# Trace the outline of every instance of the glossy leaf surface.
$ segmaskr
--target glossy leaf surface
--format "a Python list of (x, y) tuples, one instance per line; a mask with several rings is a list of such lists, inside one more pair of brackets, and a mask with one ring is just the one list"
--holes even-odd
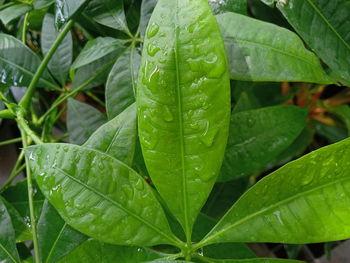
[(8, 25), (10, 22), (17, 18), (18, 18), (31, 10), (33, 8), (29, 5), (25, 4), (15, 4), (1, 11), (0, 12), (0, 19), (3, 23), (4, 25)]
[(175, 242), (162, 209), (149, 185), (137, 174), (126, 165), (106, 154), (88, 148), (67, 144), (44, 144), (27, 148), (26, 153), (30, 161), (30, 165), (36, 178), (38, 184), (44, 194), (66, 222), (74, 228), (87, 235), (104, 242), (116, 244), (149, 246), (157, 244), (171, 244)]
[(137, 82), (137, 78), (141, 57), (134, 47), (131, 47), (124, 52), (117, 60), (109, 74), (106, 86), (106, 106), (108, 118), (111, 119), (119, 115), (122, 111), (135, 102), (135, 95)]
[(348, 189), (350, 185), (349, 171), (350, 145), (350, 138), (338, 143), (324, 147), (286, 165), (260, 181), (242, 196), (205, 239), (204, 244), (223, 242), (268, 242), (298, 244), (305, 243), (315, 243), (346, 239), (350, 237), (350, 227), (349, 223), (350, 218)]
[(89, 16), (93, 18), (96, 22), (109, 27), (126, 32), (128, 32), (128, 28), (125, 16), (124, 10), (124, 6), (123, 1), (105, 0), (91, 0), (85, 11)]
[[(48, 67), (53, 76), (63, 85), (65, 84), (72, 61), (73, 51), (72, 34), (68, 33), (49, 62)], [(55, 25), (54, 16), (50, 14), (46, 14), (43, 23), (41, 38), (41, 43), (42, 51), (45, 56), (56, 39), (59, 33)]]
[(64, 258), (57, 263), (95, 263), (99, 262), (108, 263), (120, 263), (143, 262), (160, 258), (165, 256), (150, 249), (145, 248), (133, 247), (119, 246), (107, 244), (94, 240), (88, 240), (86, 242)]
[(232, 13), (227, 13), (217, 16), (218, 21), (222, 31), (225, 42), (228, 57), (230, 65), (230, 75), (232, 79), (240, 80), (263, 81), (297, 81), (317, 83), (333, 83), (325, 73), (322, 68), (319, 60), (316, 55), (306, 49), (301, 39), (294, 33), (288, 30), (269, 23), (264, 22), (238, 14)]
[(254, 172), (259, 172), (271, 161), (286, 149), (299, 135), (306, 125), (307, 117), (307, 112), (303, 108), (292, 106), (274, 106), (236, 113), (232, 115), (230, 126), (230, 135), (219, 180), (224, 181), (250, 175)]
[(209, 4), (210, 4), (214, 14), (219, 14), (227, 12), (233, 12), (247, 15), (247, 0), (223, 0), (219, 1), (215, 0), (209, 0)]
[[(37, 55), (17, 39), (10, 35), (0, 33), (0, 66), (1, 70), (0, 75), (0, 89), (3, 87), (18, 86), (23, 87), (28, 86), (36, 71), (40, 64), (40, 60)], [(57, 88), (53, 80), (49, 74), (47, 70), (45, 70), (38, 84), (39, 87)]]
[(350, 6), (348, 0), (294, 0), (292, 1), (286, 1), (286, 5), (281, 1), (277, 6), (289, 22), (302, 37), (305, 41), (318, 55), (326, 64), (340, 75), (344, 79), (350, 80), (350, 72), (349, 68), (350, 60), (350, 36), (349, 32), (350, 24)]
[(20, 261), (17, 249), (16, 250), (16, 245), (15, 232), (13, 228), (10, 216), (6, 208), (6, 207), (1, 198), (0, 199), (0, 261), (4, 263), (19, 263)]
[(152, 14), (157, 3), (157, 0), (142, 0), (142, 2), (140, 14), (140, 18), (139, 29), (141, 37), (144, 37), (146, 32), (146, 29)]
[(80, 10), (88, 0), (55, 0), (55, 15), (56, 25), (61, 26), (66, 22)]
[(120, 52), (124, 49), (123, 44), (124, 43), (120, 40), (109, 37), (99, 37), (90, 41), (86, 44), (81, 52), (74, 62), (71, 68), (76, 69), (89, 64), (108, 55), (116, 51)]
[(113, 119), (100, 127), (97, 131), (93, 133), (84, 146), (93, 148), (97, 150), (101, 151), (113, 157), (130, 166), (131, 167), (134, 156), (136, 144), (137, 134), (137, 130), (136, 123), (137, 125), (136, 114), (136, 106), (137, 105), (133, 104), (123, 111), (123, 112)]
[(70, 227), (60, 216), (47, 200), (46, 200), (44, 204), (42, 212), (40, 218), (38, 222), (38, 237), (40, 252), (40, 256), (43, 263), (55, 263), (61, 258), (68, 254), (77, 247), (85, 241), (86, 241), (87, 237), (79, 232)]
[(172, 212), (180, 221), (188, 236), (199, 211), (206, 199), (218, 175), (227, 141), (230, 109), (230, 89), (225, 50), (218, 26), (206, 0), (195, 1), (187, 0), (160, 0), (154, 11), (147, 30), (139, 78), (137, 94), (139, 133), (143, 153), (148, 170), (155, 185)]
[(54, 2), (55, 4), (55, 0), (33, 0), (33, 4), (35, 9), (40, 9), (45, 8), (53, 4)]
[(101, 126), (105, 124), (106, 120), (105, 116), (98, 110), (92, 106), (78, 101), (73, 99), (69, 99), (68, 104), (67, 123), (67, 127), (69, 134), (70, 142), (76, 144), (80, 145), (86, 142), (91, 135)]
[(212, 259), (206, 258), (206, 261), (204, 262), (211, 263), (303, 263), (302, 261), (285, 259), (269, 258), (264, 258), (246, 259), (222, 259), (224, 260), (216, 259)]

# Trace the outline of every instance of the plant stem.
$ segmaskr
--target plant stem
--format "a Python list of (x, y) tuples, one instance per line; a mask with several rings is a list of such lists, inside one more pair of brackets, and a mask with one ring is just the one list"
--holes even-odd
[(21, 142), (22, 140), (22, 138), (16, 138), (14, 139), (7, 140), (5, 141), (1, 141), (0, 143), (0, 147), (3, 146), (14, 143)]
[(0, 111), (0, 118), (3, 119), (14, 119), (16, 116), (9, 110), (8, 109)]
[(46, 69), (47, 65), (57, 49), (67, 34), (70, 30), (74, 22), (73, 20), (69, 20), (65, 26), (59, 34), (57, 38), (49, 50), (47, 54), (44, 58), (36, 72), (24, 96), (19, 103), (19, 104), (23, 109), (27, 111), (29, 108), (30, 103), (31, 105), (31, 100), (34, 94), (36, 87), (37, 84), (40, 79), (41, 76), (45, 69)]
[(105, 103), (95, 95), (91, 92), (86, 92), (86, 96), (87, 95), (96, 102), (102, 106), (105, 107)]
[(25, 167), (25, 164), (21, 166), (20, 165), (24, 158), (24, 151), (22, 150), (16, 162), (14, 167), (13, 168), (9, 178), (7, 180), (2, 186), (0, 189), (0, 193), (4, 191), (12, 182)]
[(22, 35), (22, 41), (25, 45), (26, 43), (26, 37), (28, 22), (29, 12), (27, 12), (24, 18), (23, 24)]
[[(33, 190), (32, 177), (28, 158), (25, 154), (26, 166), (27, 183), (28, 193), (28, 198), (30, 214), (31, 227), (33, 240), (34, 248), (35, 256), (34, 254), (35, 259), (35, 263), (40, 263), (39, 249), (38, 242), (36, 227), (36, 223), (34, 209)], [(23, 131), (20, 125), (19, 126), (21, 132), (23, 143), (24, 150), (27, 146), (27, 135), (24, 129)]]
[(26, 135), (27, 135), (37, 144), (42, 144), (43, 142), (31, 129), (28, 125), (26, 119), (25, 121), (23, 114), (24, 116), (23, 110), (20, 110), (17, 114), (18, 125), (20, 129), (21, 130), (25, 131)]

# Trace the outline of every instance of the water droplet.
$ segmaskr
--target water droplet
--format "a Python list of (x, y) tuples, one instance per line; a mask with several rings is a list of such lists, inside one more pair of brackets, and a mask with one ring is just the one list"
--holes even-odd
[(68, 146), (64, 146), (63, 148), (64, 152), (68, 152), (69, 149)]
[(313, 180), (313, 174), (309, 173), (305, 173), (303, 178), (302, 179), (302, 183), (303, 185), (307, 185), (311, 183)]
[(31, 220), (29, 216), (26, 216), (22, 219), (24, 219), (24, 222), (28, 228), (31, 228)]
[(139, 178), (140, 179), (136, 182), (135, 187), (137, 190), (142, 191), (144, 188), (144, 183), (143, 179)]
[(281, 212), (280, 211), (276, 211), (273, 213), (277, 218), (278, 220), (281, 225), (285, 225), (284, 224), (281, 217)]
[(123, 191), (126, 196), (129, 200), (132, 200), (133, 198), (134, 193), (133, 188), (128, 185), (123, 185), (122, 188)]
[(105, 166), (103, 163), (104, 162), (99, 162), (98, 165), (99, 168), (102, 172), (104, 170)]
[(169, 107), (168, 106), (164, 106), (163, 117), (166, 122), (170, 122), (174, 120), (174, 117)]
[(252, 128), (254, 126), (255, 122), (255, 120), (250, 118), (249, 117), (248, 122), (247, 124), (249, 128)]
[(214, 142), (215, 138), (218, 133), (219, 130), (217, 126), (211, 127), (209, 121), (207, 121), (205, 125), (204, 131), (201, 136), (200, 138), (203, 143), (208, 147), (212, 146)]
[(275, 0), (260, 0), (267, 5), (272, 6), (274, 4)]
[(155, 36), (159, 31), (159, 25), (155, 23), (153, 23), (149, 25), (147, 32), (147, 38), (151, 38)]
[(149, 45), (148, 43), (147, 49), (147, 53), (151, 56), (153, 57), (154, 56), (160, 51), (160, 48), (155, 45), (151, 43)]
[(85, 205), (81, 204), (75, 204), (75, 208), (78, 210), (80, 210), (80, 211), (85, 209)]
[(36, 160), (36, 158), (33, 153), (32, 151), (29, 156), (29, 160), (34, 161)]

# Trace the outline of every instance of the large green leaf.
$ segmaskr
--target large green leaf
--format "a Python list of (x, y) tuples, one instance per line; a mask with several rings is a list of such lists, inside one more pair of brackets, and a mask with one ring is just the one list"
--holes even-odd
[(139, 54), (133, 46), (124, 52), (117, 60), (115, 64), (109, 74), (106, 86), (106, 106), (108, 118), (111, 119), (118, 115), (126, 108), (130, 105), (135, 102), (135, 96), (137, 77), (138, 72), (141, 58)]
[(53, 4), (54, 2), (55, 4), (55, 0), (33, 0), (33, 4), (35, 9), (42, 9), (47, 7)]
[(221, 1), (213, 0), (209, 0), (209, 4), (210, 4), (214, 13), (214, 14), (218, 14), (228, 12), (233, 12), (247, 15), (247, 0), (229, 0)]
[(124, 245), (152, 246), (158, 244), (178, 244), (171, 232), (164, 213), (153, 192), (152, 188), (145, 182), (143, 178), (123, 163), (101, 152), (89, 148), (67, 144), (43, 144), (27, 148), (26, 153), (30, 162), (30, 166), (43, 193), (65, 221), (74, 228), (85, 234), (103, 242)]
[(10, 216), (3, 201), (2, 201), (0, 197), (0, 261), (4, 263), (20, 263), (18, 252), (16, 248), (16, 246), (15, 231), (14, 231)]
[(121, 53), (124, 48), (123, 41), (109, 37), (99, 37), (89, 41), (86, 45), (85, 45), (83, 49), (79, 54), (79, 55), (74, 62), (71, 68), (76, 69), (89, 64), (102, 58), (111, 53), (116, 52)]
[(286, 165), (260, 181), (241, 197), (238, 201), (214, 228), (204, 239), (202, 245), (221, 242), (269, 242), (297, 244), (323, 242), (346, 239), (350, 237), (350, 221), (349, 196), (350, 178), (349, 174), (350, 164), (350, 138), (338, 143), (322, 148)]
[[(10, 35), (0, 33), (0, 66), (1, 70), (0, 75), (0, 91), (2, 87), (18, 86), (23, 87), (28, 86), (40, 64), (40, 60), (35, 53), (25, 46), (22, 42)], [(52, 78), (49, 74), (47, 70), (45, 70), (38, 84), (39, 87), (57, 88)]]
[(57, 263), (95, 263), (99, 262), (108, 263), (120, 263), (143, 262), (160, 258), (164, 257), (164, 255), (160, 253), (147, 248), (131, 247), (119, 246), (107, 244), (93, 240), (88, 240), (86, 242), (64, 258)]
[(242, 15), (233, 13), (227, 13), (217, 16), (224, 38), (230, 65), (230, 74), (232, 79), (258, 81), (297, 81), (319, 83), (332, 83), (332, 81), (324, 72), (316, 55), (306, 49), (301, 39), (294, 33), (286, 29)]
[(135, 151), (137, 135), (136, 120), (136, 106), (137, 105), (133, 104), (123, 111), (123, 112), (113, 119), (100, 127), (96, 132), (94, 132), (84, 145), (84, 146), (93, 148), (100, 151), (104, 152), (109, 155), (121, 161), (130, 166), (132, 165), (133, 160)]
[(87, 237), (79, 232), (70, 227), (59, 215), (54, 208), (50, 205), (48, 201), (46, 200), (43, 207), (42, 213), (38, 222), (38, 237), (40, 253), (40, 256), (43, 263), (55, 263), (61, 258), (68, 254), (77, 247), (85, 241)]
[(31, 10), (33, 8), (29, 5), (25, 4), (14, 4), (16, 5), (12, 5), (9, 7), (0, 11), (0, 20), (4, 23), (2, 24), (7, 25), (12, 21), (17, 18), (18, 18)]
[[(68, 33), (63, 40), (54, 54), (49, 63), (48, 67), (53, 76), (63, 85), (65, 84), (72, 61), (73, 53), (73, 46), (72, 37), (71, 33)], [(41, 45), (43, 54), (46, 55), (50, 48), (57, 38), (59, 32), (55, 25), (54, 16), (48, 13), (47, 13), (44, 18), (42, 26), (41, 41)]]
[(87, 104), (78, 101), (73, 99), (69, 99), (68, 102), (67, 125), (68, 133), (69, 131), (70, 142), (76, 144), (80, 145), (86, 142), (89, 137), (101, 126), (106, 123), (106, 118), (100, 111), (93, 107)]
[(350, 61), (350, 36), (349, 32), (350, 24), (350, 5), (348, 0), (292, 0), (288, 1), (281, 1), (276, 5), (289, 22), (302, 37), (305, 41), (331, 69), (335, 71), (343, 78), (350, 81), (350, 71), (349, 67)]
[(264, 258), (246, 259), (217, 259), (205, 258), (205, 261), (203, 262), (212, 263), (303, 263), (302, 261), (286, 259), (270, 258)]
[(123, 1), (105, 0), (91, 0), (85, 11), (88, 15), (90, 17), (98, 23), (119, 30), (126, 32), (129, 32), (125, 16), (124, 10), (124, 6)]
[(160, 0), (154, 11), (147, 30), (144, 46), (137, 93), (139, 133), (142, 148), (147, 167), (153, 182), (172, 212), (181, 223), (189, 238), (191, 229), (199, 211), (211, 190), (219, 171), (227, 142), (230, 110), (230, 87), (225, 50), (220, 31), (207, 1), (203, 0), (194, 1), (186, 0)]
[(232, 115), (231, 119), (229, 140), (227, 146), (224, 160), (219, 179), (221, 181), (226, 181), (237, 178), (250, 175), (255, 172), (261, 172), (269, 162), (275, 158), (287, 148), (298, 136), (302, 131), (306, 125), (307, 116), (307, 112), (304, 108), (300, 108), (295, 106), (274, 106), (236, 113)]

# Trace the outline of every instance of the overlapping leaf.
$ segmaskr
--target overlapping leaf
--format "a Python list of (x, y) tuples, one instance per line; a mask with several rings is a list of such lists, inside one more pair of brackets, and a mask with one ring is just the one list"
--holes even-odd
[(15, 19), (20, 17), (31, 10), (33, 8), (29, 5), (25, 4), (15, 4), (5, 9), (0, 11), (0, 20), (5, 24), (3, 25), (8, 25), (11, 21), (15, 20)]

